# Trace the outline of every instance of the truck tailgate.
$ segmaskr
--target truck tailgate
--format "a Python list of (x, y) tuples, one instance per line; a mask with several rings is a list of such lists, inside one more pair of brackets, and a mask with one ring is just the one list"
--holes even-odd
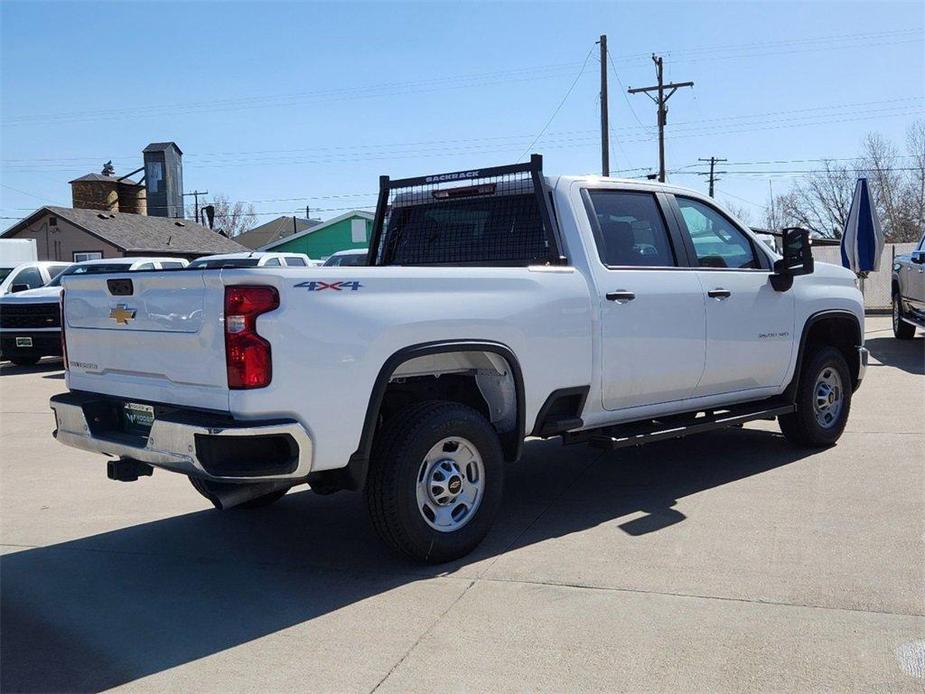
[[(216, 272), (174, 271), (75, 276), (65, 279), (65, 333), (69, 368), (68, 388), (120, 396), (132, 399), (171, 403), (211, 409), (228, 410), (227, 378), (224, 355), (223, 306), (223, 286)], [(124, 281), (131, 281), (130, 294)]]

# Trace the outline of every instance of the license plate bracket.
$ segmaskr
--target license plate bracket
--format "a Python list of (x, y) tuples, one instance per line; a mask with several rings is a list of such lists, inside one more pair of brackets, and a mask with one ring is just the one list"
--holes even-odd
[(121, 411), (123, 428), (128, 433), (148, 435), (155, 420), (154, 407), (143, 403), (128, 402), (124, 402)]

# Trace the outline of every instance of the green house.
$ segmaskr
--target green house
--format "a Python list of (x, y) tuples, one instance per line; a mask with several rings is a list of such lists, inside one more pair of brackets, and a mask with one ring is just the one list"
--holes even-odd
[(359, 210), (354, 210), (299, 232), (277, 240), (263, 246), (259, 250), (265, 251), (306, 253), (313, 260), (324, 259), (336, 252), (343, 250), (368, 247), (374, 217), (372, 213)]

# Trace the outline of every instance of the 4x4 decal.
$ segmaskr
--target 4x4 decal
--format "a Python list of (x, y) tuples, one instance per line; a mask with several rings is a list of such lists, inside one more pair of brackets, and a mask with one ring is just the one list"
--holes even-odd
[(360, 289), (363, 285), (358, 281), (337, 281), (329, 282), (314, 280), (307, 281), (294, 285), (297, 288), (305, 288), (309, 291), (319, 291), (328, 290), (341, 291), (345, 290), (356, 291)]

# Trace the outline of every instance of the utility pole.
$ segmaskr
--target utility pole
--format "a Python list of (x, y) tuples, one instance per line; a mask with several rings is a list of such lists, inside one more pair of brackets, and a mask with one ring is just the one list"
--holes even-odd
[[(698, 161), (709, 162), (710, 166), (709, 177), (709, 196), (714, 198), (714, 185), (715, 181), (719, 180), (715, 175), (715, 164), (718, 162), (724, 162), (728, 161), (727, 159), (714, 157), (710, 157), (709, 159), (703, 158), (698, 158)], [(704, 173), (700, 173), (700, 175), (705, 175)], [(725, 173), (724, 171), (719, 173)]]
[(208, 191), (199, 191), (197, 190), (192, 192), (187, 193), (183, 193), (183, 197), (194, 196), (195, 206), (195, 218), (197, 223), (199, 223), (199, 210), (198, 197), (201, 195), (208, 195)]
[(599, 40), (600, 50), (600, 77), (601, 81), (600, 92), (602, 164), (602, 176), (606, 177), (610, 175), (609, 148), (609, 124), (608, 101), (607, 53), (607, 35), (601, 35)]
[[(694, 83), (692, 81), (664, 84), (663, 77), (663, 57), (653, 54), (652, 59), (656, 67), (657, 85), (641, 88), (628, 88), (628, 94), (646, 93), (657, 105), (658, 111), (659, 169), (658, 180), (663, 183), (666, 179), (664, 135), (664, 129), (667, 122), (667, 102), (677, 89), (684, 87), (693, 87)], [(658, 97), (653, 97), (651, 92), (656, 92)]]

